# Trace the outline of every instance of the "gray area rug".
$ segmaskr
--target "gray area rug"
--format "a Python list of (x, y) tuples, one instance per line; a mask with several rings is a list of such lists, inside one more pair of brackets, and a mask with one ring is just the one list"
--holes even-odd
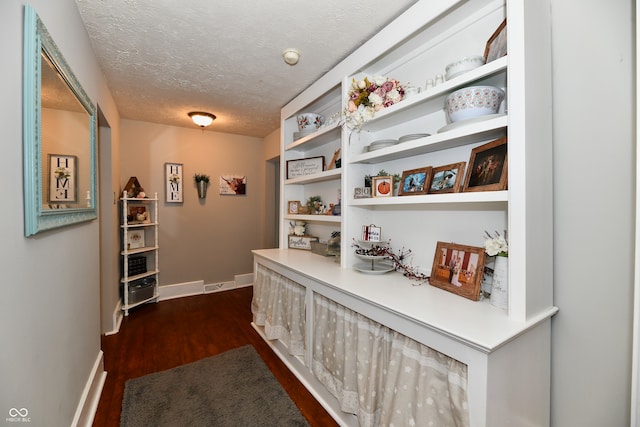
[(303, 416), (252, 346), (248, 345), (227, 352), (168, 370), (129, 380), (125, 384), (120, 427), (203, 426), (257, 426), (309, 426)]

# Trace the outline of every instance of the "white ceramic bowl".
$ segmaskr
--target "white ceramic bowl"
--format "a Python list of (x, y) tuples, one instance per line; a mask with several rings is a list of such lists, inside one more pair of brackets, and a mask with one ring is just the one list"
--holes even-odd
[(465, 73), (469, 71), (479, 67), (485, 64), (485, 60), (483, 56), (472, 56), (466, 57), (454, 62), (447, 65), (445, 69), (445, 77), (447, 81), (455, 77)]
[(505, 95), (504, 91), (498, 88), (490, 86), (471, 86), (456, 91), (447, 96), (445, 103), (445, 108), (451, 122), (453, 123), (468, 119), (497, 113)]
[(304, 113), (297, 116), (297, 121), (299, 132), (312, 131), (316, 130), (323, 125), (325, 120), (323, 116), (315, 113)]

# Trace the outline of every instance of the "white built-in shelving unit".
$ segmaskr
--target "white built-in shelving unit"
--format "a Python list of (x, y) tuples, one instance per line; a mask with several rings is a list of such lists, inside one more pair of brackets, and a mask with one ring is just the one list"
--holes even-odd
[[(517, 0), (421, 0), (282, 109), (281, 196), (281, 232), (279, 249), (255, 251), (255, 262), (292, 278), (307, 288), (308, 295), (319, 293), (467, 364), (470, 420), (472, 426), (546, 425), (549, 421), (550, 319), (558, 309), (553, 304), (551, 86), (549, 1)], [(379, 275), (365, 275), (353, 269), (359, 261), (350, 245), (366, 224), (377, 224), (394, 249), (407, 248), (413, 252), (412, 263), (429, 275), (438, 240), (483, 247), (484, 231), (507, 230), (509, 238), (509, 299), (507, 310), (494, 307), (488, 300), (472, 301), (429, 285), (413, 286), (414, 282), (395, 272)], [(364, 175), (376, 175), (379, 170), (402, 174), (405, 170), (468, 161), (473, 148), (506, 136), (508, 140), (508, 186), (507, 190), (361, 199), (354, 198), (354, 188), (364, 186)], [(352, 79), (379, 75), (424, 88), (426, 80), (444, 72), (446, 65), (468, 55), (483, 55), (486, 41), (506, 17), (507, 21), (508, 55), (427, 89), (377, 113), (358, 133), (336, 123), (295, 141), (298, 113), (313, 112), (329, 117), (343, 110)], [(448, 123), (443, 107), (446, 96), (456, 89), (476, 85), (503, 87), (507, 95), (500, 112), (504, 115), (438, 132)], [(339, 264), (309, 252), (287, 248), (290, 221), (305, 220), (308, 234), (326, 240), (332, 231), (342, 232), (341, 258)], [(319, 156), (330, 159), (338, 148), (342, 151), (341, 168), (286, 180), (286, 161)], [(319, 195), (328, 203), (335, 203), (340, 192), (342, 199), (341, 216), (287, 214), (288, 201)], [(307, 361), (290, 358), (278, 342), (271, 345), (298, 376), (313, 385)], [(427, 132), (429, 136), (370, 152), (364, 149), (371, 141)], [(315, 385), (308, 386), (329, 409), (335, 404)], [(313, 324), (309, 324), (308, 335), (313, 336)]]

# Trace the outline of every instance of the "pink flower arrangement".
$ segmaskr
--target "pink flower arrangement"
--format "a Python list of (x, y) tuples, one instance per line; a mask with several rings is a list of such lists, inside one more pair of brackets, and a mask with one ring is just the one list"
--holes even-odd
[(397, 80), (377, 76), (370, 78), (366, 77), (362, 80), (357, 81), (352, 78), (352, 82), (345, 114), (347, 127), (354, 129), (360, 129), (363, 123), (371, 119), (375, 113), (400, 101), (404, 98), (405, 93), (404, 89)]

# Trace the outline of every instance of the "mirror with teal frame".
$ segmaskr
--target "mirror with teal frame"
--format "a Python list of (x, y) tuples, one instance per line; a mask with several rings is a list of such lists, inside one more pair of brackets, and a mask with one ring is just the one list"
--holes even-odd
[(25, 235), (30, 236), (48, 230), (97, 219), (96, 198), (96, 152), (97, 148), (96, 137), (97, 116), (96, 109), (78, 81), (34, 9), (26, 4), (24, 22), (23, 132), (25, 227)]

